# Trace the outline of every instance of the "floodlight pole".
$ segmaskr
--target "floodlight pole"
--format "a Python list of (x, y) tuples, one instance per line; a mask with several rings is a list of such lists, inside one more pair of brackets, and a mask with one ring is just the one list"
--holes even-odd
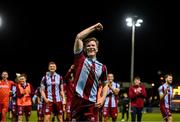
[(131, 84), (133, 84), (134, 70), (134, 51), (135, 47), (134, 49), (135, 45), (135, 23), (136, 22), (132, 21), (132, 38), (131, 51), (131, 68), (130, 72), (131, 70), (130, 76)]

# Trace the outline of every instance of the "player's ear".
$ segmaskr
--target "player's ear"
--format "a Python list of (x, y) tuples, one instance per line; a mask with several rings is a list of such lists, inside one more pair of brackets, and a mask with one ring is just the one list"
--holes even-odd
[(86, 48), (84, 46), (83, 51), (86, 52)]
[(98, 48), (96, 48), (96, 54), (98, 52)]
[(87, 54), (87, 50), (84, 46), (83, 51), (86, 56)]

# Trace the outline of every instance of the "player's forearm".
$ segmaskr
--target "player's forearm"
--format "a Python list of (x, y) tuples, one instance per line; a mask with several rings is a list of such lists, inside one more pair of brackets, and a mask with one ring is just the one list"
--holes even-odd
[(91, 33), (96, 30), (95, 26), (96, 28), (96, 25), (92, 25), (94, 26), (91, 26), (85, 29), (79, 33), (77, 34), (74, 45), (74, 52), (78, 51), (83, 48), (83, 40)]
[(89, 34), (96, 30), (95, 26), (96, 28), (96, 25), (92, 25), (94, 26), (91, 26), (85, 29), (78, 34), (76, 38), (80, 39), (81, 40), (85, 39)]
[(63, 85), (61, 83), (61, 85), (60, 88), (61, 86), (60, 94), (62, 98), (62, 103), (65, 104), (66, 104), (65, 92), (64, 91)]
[(65, 95), (63, 85), (61, 85), (61, 87), (60, 94), (63, 99), (65, 98)]
[(60, 93), (62, 97), (62, 103), (65, 104), (66, 104), (66, 100), (64, 91), (60, 91), (62, 92)]
[(114, 95), (118, 95), (119, 91), (119, 89), (114, 88), (111, 86), (108, 87), (112, 90), (112, 91)]
[(45, 94), (43, 93), (42, 92), (42, 96), (45, 101), (47, 100), (47, 98)]
[(41, 95), (45, 101), (47, 100), (44, 90), (40, 89), (42, 90), (40, 91)]
[(68, 81), (70, 79), (72, 70), (70, 69), (69, 69), (65, 76), (65, 80)]
[(114, 89), (113, 92), (115, 95), (118, 95), (120, 90), (118, 89)]
[(164, 100), (164, 96), (165, 98), (166, 94), (161, 94), (159, 95), (160, 99), (160, 100)]
[(102, 95), (103, 98), (105, 99), (107, 95), (108, 88), (108, 84), (105, 84), (102, 91), (103, 94)]

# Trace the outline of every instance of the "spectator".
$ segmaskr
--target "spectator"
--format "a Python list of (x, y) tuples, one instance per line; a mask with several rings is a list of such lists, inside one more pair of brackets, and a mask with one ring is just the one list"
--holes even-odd
[(123, 94), (122, 103), (122, 117), (121, 121), (123, 122), (124, 120), (124, 116), (126, 113), (126, 121), (128, 121), (129, 117), (129, 103), (130, 101), (128, 97), (127, 93), (125, 93)]
[(132, 122), (135, 122), (137, 118), (137, 122), (141, 122), (142, 116), (142, 112), (144, 105), (144, 101), (147, 95), (145, 87), (141, 82), (140, 77), (139, 78), (138, 76), (134, 78), (134, 83), (131, 87), (130, 85), (129, 92), (129, 97), (131, 101), (131, 116)]

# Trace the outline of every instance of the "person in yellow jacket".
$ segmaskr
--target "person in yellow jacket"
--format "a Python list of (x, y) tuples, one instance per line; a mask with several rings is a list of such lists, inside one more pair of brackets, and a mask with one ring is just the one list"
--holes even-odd
[(34, 90), (31, 84), (26, 82), (27, 78), (27, 75), (25, 74), (21, 74), (19, 78), (19, 84), (17, 86), (17, 98), (18, 114), (18, 122), (22, 122), (23, 116), (24, 113), (25, 115), (26, 121), (28, 122), (31, 114), (32, 106), (32, 101), (31, 99), (34, 94)]

